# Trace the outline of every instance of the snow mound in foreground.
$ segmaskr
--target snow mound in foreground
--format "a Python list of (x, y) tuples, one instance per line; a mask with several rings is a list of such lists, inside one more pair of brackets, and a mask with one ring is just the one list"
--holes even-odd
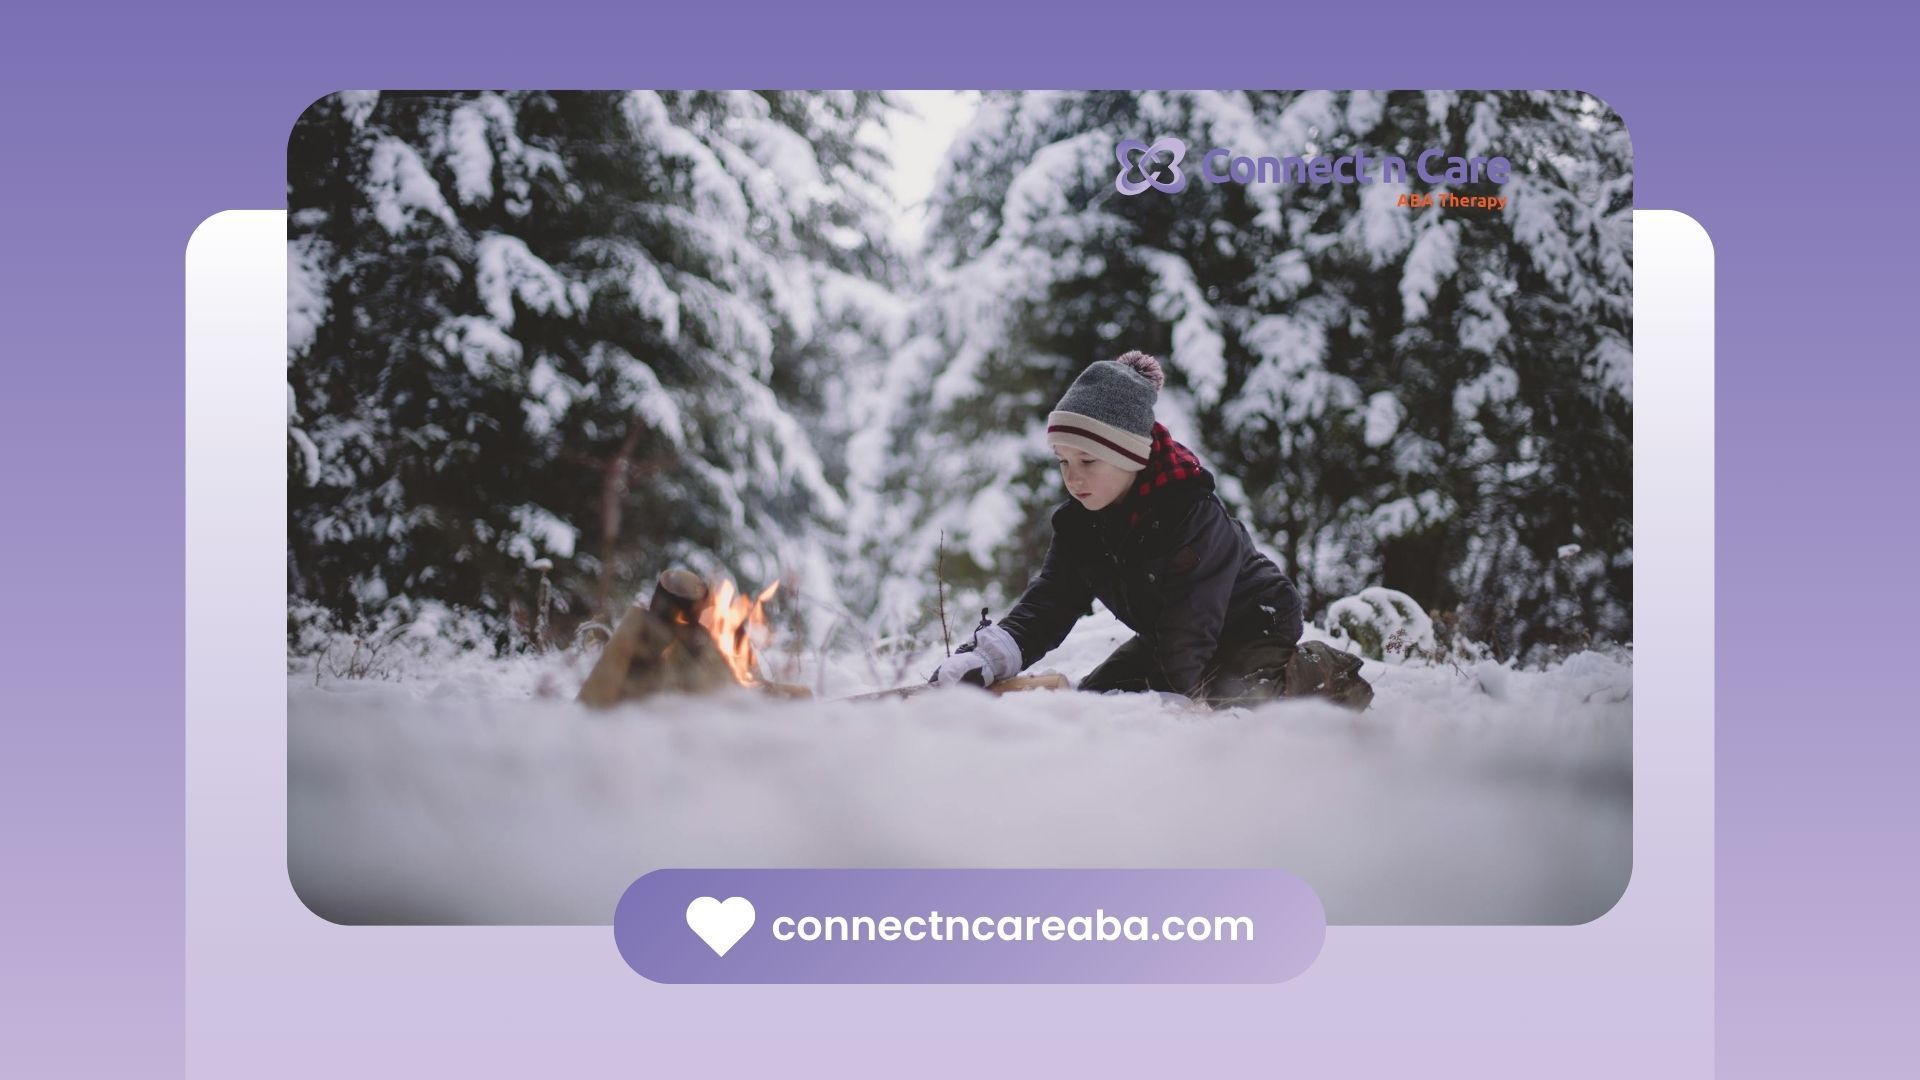
[[(349, 923), (606, 923), (623, 888), (644, 871), (670, 866), (1020, 867), (1285, 867), (1318, 889), (1332, 922), (1576, 923), (1601, 915), (1624, 890), (1630, 866), (1630, 665), (1588, 652), (1545, 671), (1367, 664), (1378, 695), (1365, 715), (1306, 700), (1219, 712), (1178, 708), (1155, 696), (1036, 692), (997, 697), (968, 688), (874, 702), (777, 702), (747, 690), (706, 698), (663, 698), (596, 713), (569, 702), (582, 662), (473, 661), (452, 665), (440, 676), (395, 682), (290, 680), (290, 869), (297, 892), (322, 916)], [(1081, 676), (1120, 635), (1095, 623), (1041, 665)]]

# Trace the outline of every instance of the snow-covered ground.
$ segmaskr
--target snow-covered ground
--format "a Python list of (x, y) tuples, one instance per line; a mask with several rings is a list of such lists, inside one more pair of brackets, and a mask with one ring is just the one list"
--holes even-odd
[[(297, 891), (319, 914), (344, 923), (607, 923), (622, 889), (645, 870), (674, 866), (1050, 866), (1285, 867), (1312, 883), (1334, 923), (1579, 923), (1603, 913), (1624, 890), (1630, 869), (1630, 664), (1617, 656), (1583, 652), (1546, 671), (1368, 663), (1376, 702), (1364, 715), (1305, 700), (1220, 712), (1176, 707), (1154, 696), (1035, 692), (997, 697), (970, 688), (875, 702), (778, 702), (748, 690), (717, 697), (660, 699), (597, 713), (571, 703), (588, 658), (460, 659), (411, 666), (389, 680), (317, 679), (310, 667), (290, 674), (290, 868)], [(1127, 632), (1102, 611), (1036, 668), (1084, 676)], [(864, 663), (850, 657), (829, 666), (824, 687), (834, 695), (857, 692)]]

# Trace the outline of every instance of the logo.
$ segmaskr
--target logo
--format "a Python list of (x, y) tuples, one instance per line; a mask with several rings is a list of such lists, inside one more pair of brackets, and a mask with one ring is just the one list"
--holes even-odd
[[(1513, 164), (1504, 156), (1451, 156), (1438, 147), (1426, 148), (1410, 165), (1407, 157), (1371, 154), (1359, 149), (1340, 155), (1281, 156), (1240, 154), (1228, 147), (1214, 147), (1199, 156), (1198, 176), (1206, 185), (1250, 185), (1261, 184), (1334, 185), (1410, 184), (1415, 176), (1424, 184), (1502, 186), (1512, 178)], [(1118, 142), (1115, 155), (1121, 167), (1115, 179), (1115, 190), (1122, 195), (1137, 195), (1151, 188), (1174, 195), (1187, 189), (1188, 176), (1181, 166), (1188, 147), (1179, 137), (1163, 136), (1149, 144), (1133, 138)], [(1470, 201), (1443, 203), (1501, 209), (1506, 205), (1505, 196), (1445, 192), (1436, 197)]]
[[(1115, 180), (1116, 190), (1123, 195), (1136, 195), (1151, 188), (1170, 194), (1177, 194), (1185, 189), (1188, 179), (1180, 167), (1186, 151), (1184, 141), (1173, 137), (1161, 137), (1149, 145), (1137, 139), (1128, 139), (1118, 143), (1116, 156), (1121, 168)], [(1162, 180), (1159, 175), (1160, 169), (1153, 164), (1162, 153), (1171, 154), (1170, 160), (1164, 167), (1171, 170), (1171, 178)], [(1133, 178), (1137, 171), (1139, 179)]]

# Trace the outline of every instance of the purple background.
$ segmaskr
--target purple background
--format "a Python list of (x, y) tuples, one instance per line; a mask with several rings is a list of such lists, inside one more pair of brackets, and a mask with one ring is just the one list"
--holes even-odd
[[(621, 954), (635, 971), (658, 982), (683, 983), (1281, 983), (1303, 972), (1320, 952), (1326, 933), (1325, 907), (1306, 882), (1284, 871), (1269, 869), (660, 869), (636, 879), (619, 900), (612, 927)], [(1166, 917), (1246, 916), (1252, 920), (1252, 937), (1236, 941), (1029, 940), (775, 940), (771, 925), (782, 916), (912, 917), (936, 912), (945, 917), (1059, 916), (1063, 921), (1102, 912), (1114, 917), (1116, 934), (1132, 916), (1145, 916), (1148, 932), (1158, 933)], [(756, 914), (749, 931), (721, 957), (689, 928), (685, 915), (693, 897), (747, 898)]]
[[(0, 34), (0, 82), (7, 90), (0, 201), (7, 215), (0, 279), (7, 377), (0, 393), (0, 551), (10, 572), (0, 635), (10, 725), (0, 768), (9, 878), (0, 906), (10, 940), (0, 986), (5, 1071), (27, 1075), (179, 1075), (182, 1046), (182, 252), (191, 229), (218, 209), (282, 206), (286, 132), (306, 103), (338, 88), (482, 86), (1185, 86), (1582, 87), (1609, 100), (1635, 137), (1638, 206), (1686, 210), (1711, 232), (1719, 258), (1719, 1061), (1726, 1076), (1877, 1075), (1904, 1069), (1909, 1047), (1895, 1038), (1913, 1017), (1913, 860), (1915, 725), (1891, 677), (1911, 666), (1915, 353), (1912, 334), (1916, 151), (1908, 93), (1917, 17), (1911, 8), (1833, 2), (1808, 11), (1623, 3), (1549, 10), (1509, 5), (1246, 6), (1244, 11), (1122, 1), (1056, 12), (1022, 0), (917, 9), (881, 3), (701, 5), (459, 3), (443, 14), (354, 1), (276, 8), (230, 2), (187, 8), (20, 7)], [(1829, 660), (1786, 664), (1780, 650), (1812, 642), (1835, 651)]]

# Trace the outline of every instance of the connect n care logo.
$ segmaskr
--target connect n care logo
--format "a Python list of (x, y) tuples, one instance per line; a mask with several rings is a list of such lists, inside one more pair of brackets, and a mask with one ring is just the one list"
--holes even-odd
[[(1151, 188), (1170, 194), (1176, 194), (1184, 190), (1187, 184), (1187, 177), (1180, 167), (1186, 151), (1184, 141), (1173, 137), (1162, 137), (1149, 144), (1136, 139), (1123, 140), (1117, 145), (1116, 156), (1121, 168), (1115, 180), (1116, 190), (1123, 195), (1136, 195)], [(1171, 156), (1164, 168), (1172, 173), (1169, 179), (1161, 178), (1162, 167), (1154, 163), (1163, 153)]]
[[(1412, 184), (1415, 179), (1428, 185), (1495, 187), (1506, 184), (1513, 176), (1513, 164), (1504, 156), (1459, 156), (1439, 147), (1428, 147), (1411, 160), (1397, 155), (1367, 153), (1362, 149), (1340, 154), (1284, 155), (1239, 153), (1229, 147), (1214, 147), (1197, 156), (1197, 174), (1206, 185), (1333, 185)], [(1188, 185), (1188, 173), (1181, 168), (1188, 146), (1179, 137), (1161, 136), (1150, 144), (1134, 138), (1119, 141), (1115, 153), (1121, 168), (1115, 179), (1115, 190), (1122, 195), (1139, 195), (1150, 188), (1170, 194), (1181, 193)], [(1400, 194), (1400, 206), (1461, 206), (1504, 210), (1508, 201), (1506, 195), (1444, 191)]]

